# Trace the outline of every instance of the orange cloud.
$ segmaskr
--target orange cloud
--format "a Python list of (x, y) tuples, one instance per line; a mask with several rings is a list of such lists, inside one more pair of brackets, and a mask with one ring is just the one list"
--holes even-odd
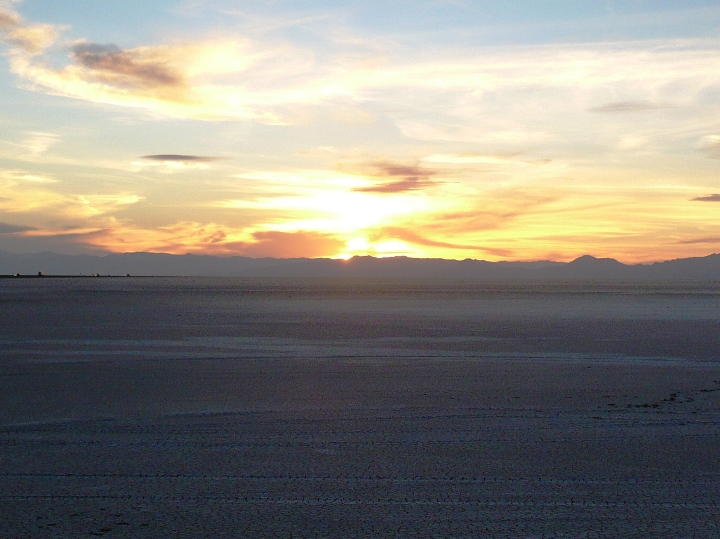
[(254, 232), (253, 237), (254, 242), (242, 242), (235, 244), (227, 244), (227, 248), (234, 249), (237, 254), (256, 258), (263, 257), (286, 258), (306, 258), (329, 257), (335, 256), (343, 250), (345, 242), (329, 234), (302, 231), (292, 232), (266, 231), (264, 232)]
[(165, 227), (145, 228), (115, 222), (110, 226), (85, 233), (77, 238), (77, 242), (101, 248), (113, 252), (133, 252), (140, 251), (179, 254), (194, 253), (226, 256), (235, 255), (257, 258), (264, 257), (290, 258), (299, 257), (335, 257), (343, 248), (346, 243), (330, 234), (307, 231), (284, 232), (278, 231), (263, 231), (247, 232), (215, 223), (202, 224), (193, 222), (184, 222)]

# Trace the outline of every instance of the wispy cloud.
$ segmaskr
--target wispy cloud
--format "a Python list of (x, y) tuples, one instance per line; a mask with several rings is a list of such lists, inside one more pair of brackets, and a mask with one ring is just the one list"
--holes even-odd
[(590, 108), (589, 111), (599, 113), (625, 113), (642, 112), (663, 109), (675, 108), (675, 105), (643, 101), (622, 101), (618, 102), (612, 102), (599, 106)]
[(0, 210), (7, 213), (37, 215), (39, 220), (48, 220), (58, 222), (91, 219), (111, 214), (141, 201), (143, 197), (130, 193), (106, 194), (70, 194), (53, 190), (53, 184), (58, 183), (55, 179), (22, 171), (0, 170), (0, 191), (3, 195), (0, 199)]
[(412, 165), (406, 165), (380, 162), (371, 164), (369, 169), (365, 174), (371, 177), (389, 179), (392, 181), (384, 181), (367, 186), (355, 187), (352, 191), (368, 193), (399, 193), (422, 189), (430, 186), (438, 182), (430, 179), (437, 174), (437, 171)]
[[(13, 40), (11, 33), (34, 27), (23, 22), (16, 13), (4, 10), (5, 40), (16, 48), (10, 56), (11, 69), (28, 89), (91, 101), (143, 109), (166, 116), (210, 120), (248, 119), (267, 124), (291, 124), (331, 118), (335, 121), (368, 121), (368, 104), (379, 103), (406, 136), (423, 139), (507, 141), (533, 144), (549, 134), (531, 126), (559, 108), (602, 113), (638, 112), (691, 103), (703, 90), (720, 85), (720, 44), (712, 41), (655, 42), (511, 47), (490, 49), (454, 48), (425, 53), (409, 53), (402, 42), (386, 39), (378, 43), (366, 35), (348, 39), (339, 28), (318, 37), (318, 43), (292, 42), (261, 32), (242, 38), (221, 36), (213, 40), (149, 45), (131, 48), (78, 41), (69, 49), (68, 65), (58, 67), (41, 53), (51, 42), (30, 46)], [(628, 97), (599, 105), (608, 94)], [(49, 36), (63, 30), (55, 27), (43, 31)], [(314, 17), (301, 16), (296, 20), (310, 22)]]
[(470, 245), (440, 241), (429, 239), (411, 230), (397, 227), (387, 227), (373, 233), (371, 236), (373, 240), (388, 239), (398, 239), (413, 244), (428, 247), (437, 247), (445, 249), (458, 250), (469, 252), (490, 254), (498, 256), (513, 256), (513, 251), (509, 249), (496, 248), (492, 247), (485, 247), (477, 245)]
[(45, 152), (52, 146), (58, 142), (59, 138), (57, 134), (42, 132), (29, 132), (24, 140), (17, 145), (26, 150), (32, 155), (37, 155)]
[(700, 144), (700, 151), (708, 157), (714, 159), (720, 159), (720, 136), (716, 135), (710, 135), (702, 138)]
[(10, 151), (0, 153), (0, 157), (23, 161), (38, 161), (43, 159), (43, 156), (49, 149), (60, 141), (60, 137), (56, 134), (44, 132), (29, 131), (22, 134), (25, 136), (19, 140), (1, 140), (0, 144), (6, 146)]

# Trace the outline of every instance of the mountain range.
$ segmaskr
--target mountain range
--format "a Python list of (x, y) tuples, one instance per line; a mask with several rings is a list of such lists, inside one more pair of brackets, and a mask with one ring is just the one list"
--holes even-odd
[(128, 253), (99, 256), (87, 255), (64, 255), (48, 252), (32, 254), (14, 254), (0, 251), (0, 275), (37, 275), (40, 271), (47, 275), (93, 275), (171, 276), (302, 277), (335, 278), (339, 277), (412, 279), (417, 278), (495, 280), (582, 280), (605, 281), (707, 281), (720, 280), (720, 254), (645, 264), (627, 265), (610, 258), (597, 258), (587, 255), (566, 263), (547, 261), (525, 262), (492, 262), (468, 259), (464, 260), (426, 259), (403, 257), (376, 258), (368, 256), (354, 257), (348, 260), (294, 258), (288, 259), (233, 257), (221, 257), (205, 255), (176, 255), (157, 253)]

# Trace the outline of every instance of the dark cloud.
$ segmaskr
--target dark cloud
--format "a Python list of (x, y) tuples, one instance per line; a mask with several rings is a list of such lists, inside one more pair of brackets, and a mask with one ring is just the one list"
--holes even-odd
[(673, 105), (663, 104), (645, 101), (624, 101), (620, 102), (613, 102), (600, 106), (588, 109), (590, 112), (601, 113), (618, 113), (639, 112), (662, 109), (673, 108), (675, 107)]
[(385, 163), (374, 163), (373, 170), (370, 174), (375, 177), (393, 179), (393, 181), (388, 181), (376, 184), (371, 186), (353, 189), (357, 192), (384, 193), (396, 193), (421, 189), (438, 183), (430, 178), (438, 173), (437, 171), (414, 166), (400, 165)]
[(680, 241), (676, 243), (683, 244), (720, 244), (720, 237), (703, 237), (699, 238), (696, 238), (685, 240)]
[(169, 161), (172, 162), (209, 162), (223, 160), (223, 157), (190, 155), (176, 154), (159, 154), (155, 155), (150, 155), (142, 156), (141, 159), (165, 162)]
[(714, 193), (716, 194), (712, 194), (691, 199), (693, 201), (714, 202), (720, 202), (720, 193)]
[(104, 45), (89, 43), (83, 43), (72, 48), (72, 54), (77, 62), (91, 69), (99, 78), (116, 84), (137, 87), (164, 87), (177, 88), (185, 85), (184, 77), (157, 58), (145, 58), (138, 51), (128, 50), (122, 50), (114, 45)]
[(0, 222), (0, 234), (9, 234), (31, 230), (35, 230), (35, 227), (23, 226), (19, 226), (6, 223)]

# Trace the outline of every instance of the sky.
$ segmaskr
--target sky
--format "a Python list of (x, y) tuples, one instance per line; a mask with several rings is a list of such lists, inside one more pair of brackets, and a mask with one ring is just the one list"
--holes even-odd
[(568, 261), (585, 254), (637, 264), (720, 252), (720, 3), (708, 1), (431, 0), (337, 1), (173, 0), (0, 0), (0, 250), (18, 253), (49, 251), (60, 253), (156, 252), (290, 258), (301, 257), (402, 256), (455, 259)]

